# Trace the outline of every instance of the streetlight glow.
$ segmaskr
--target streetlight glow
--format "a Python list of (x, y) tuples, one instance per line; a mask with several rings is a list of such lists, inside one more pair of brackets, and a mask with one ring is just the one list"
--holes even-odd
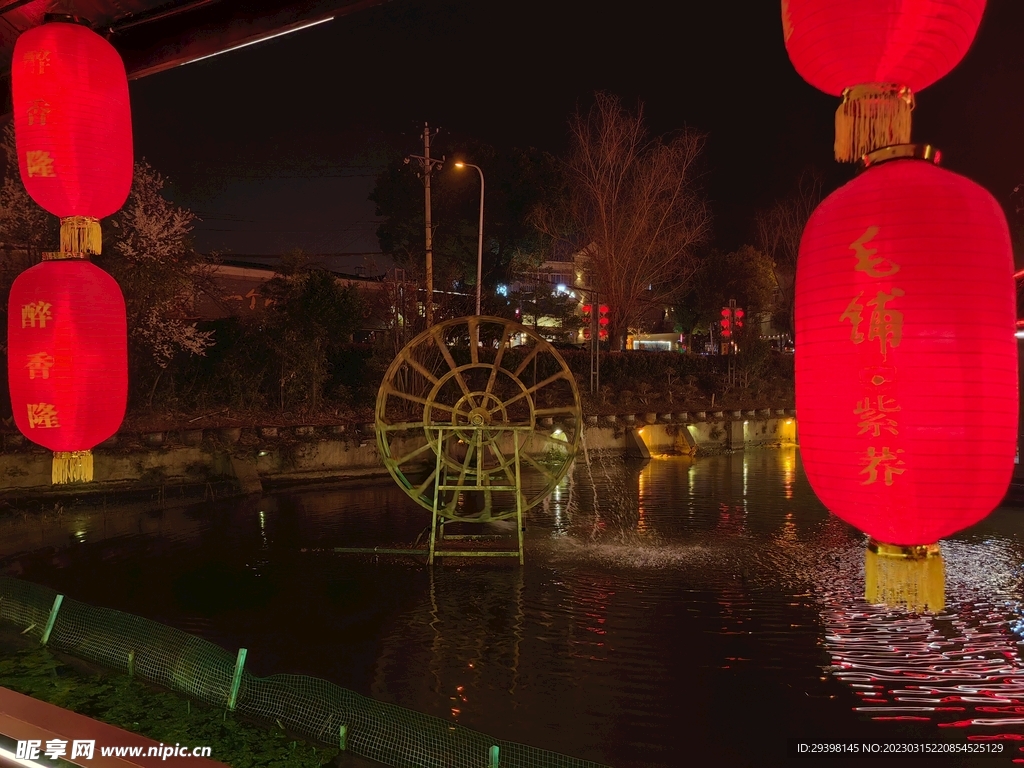
[(478, 171), (480, 178), (480, 194), (478, 240), (477, 269), (476, 294), (476, 311), (475, 313), (478, 317), (481, 313), (481, 292), (482, 270), (482, 254), (484, 211), (484, 175), (482, 169), (477, 165), (460, 161), (455, 161), (454, 166), (459, 169), (470, 167), (474, 168)]

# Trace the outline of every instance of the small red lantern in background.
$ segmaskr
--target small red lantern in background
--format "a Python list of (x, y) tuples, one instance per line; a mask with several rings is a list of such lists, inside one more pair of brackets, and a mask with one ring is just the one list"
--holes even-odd
[[(895, 159), (870, 168), (830, 196), (813, 212), (801, 240), (796, 281), (796, 393), (804, 467), (814, 492), (833, 513), (870, 535), (867, 589), (869, 599), (935, 607), (941, 604), (942, 567), (935, 542), (984, 518), (1003, 498), (1013, 471), (1017, 432), (1018, 392), (1013, 260), (1008, 227), (1000, 206), (986, 190), (964, 178), (921, 159)], [(931, 148), (899, 147), (874, 154), (881, 156), (915, 155), (934, 158)]]
[(61, 218), (61, 251), (68, 253), (100, 253), (101, 239), (98, 220), (116, 212), (124, 203), (130, 190), (133, 168), (132, 128), (127, 80), (123, 61), (108, 41), (80, 23), (52, 22), (25, 31), (16, 41), (12, 66), (12, 98), (20, 175), (30, 196), (44, 209)]
[(786, 49), (797, 72), (811, 85), (829, 94), (844, 97), (836, 116), (836, 160), (851, 162), (876, 148), (909, 142), (914, 95), (947, 74), (961, 61), (975, 38), (985, 7), (985, 0), (859, 0), (850, 3), (833, 0), (782, 0), (782, 21)]
[[(608, 336), (608, 332), (607, 327), (610, 321), (607, 316), (609, 311), (609, 306), (605, 304), (601, 304), (597, 306), (598, 314), (596, 321), (598, 328), (598, 339), (602, 341), (607, 340)], [(586, 324), (583, 329), (583, 335), (584, 339), (588, 339), (592, 338), (592, 331), (591, 327), (594, 322), (594, 318), (592, 317), (593, 305), (588, 303), (581, 305), (581, 310)]]
[(14, 417), (20, 431), (34, 442), (54, 451), (53, 483), (92, 480), (92, 458), (89, 449), (116, 433), (125, 413), (127, 393), (127, 342), (124, 299), (115, 279), (83, 258), (44, 262), (25, 271), (14, 281), (10, 295), (8, 327), (8, 376)]

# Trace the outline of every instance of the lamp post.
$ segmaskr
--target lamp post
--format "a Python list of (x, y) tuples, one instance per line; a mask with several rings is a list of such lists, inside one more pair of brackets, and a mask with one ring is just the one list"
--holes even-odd
[(459, 161), (454, 163), (456, 168), (472, 167), (478, 171), (481, 183), (480, 192), (478, 239), (477, 270), (476, 293), (476, 309), (475, 313), (478, 317), (481, 313), (481, 292), (482, 270), (483, 225), (484, 221), (484, 175), (481, 168), (475, 164)]

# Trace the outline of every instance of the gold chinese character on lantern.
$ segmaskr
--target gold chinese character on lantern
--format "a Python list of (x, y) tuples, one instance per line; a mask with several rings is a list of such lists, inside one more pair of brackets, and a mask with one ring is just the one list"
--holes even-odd
[(875, 299), (867, 302), (867, 306), (873, 307), (869, 323), (868, 340), (878, 339), (880, 344), (880, 351), (885, 358), (888, 352), (888, 347), (898, 347), (902, 338), (903, 316), (902, 312), (886, 306), (888, 302), (905, 295), (904, 291), (899, 288), (893, 288), (890, 294), (880, 290)]
[(44, 379), (49, 379), (49, 370), (53, 367), (55, 360), (53, 356), (45, 352), (38, 352), (27, 355), (28, 361), (25, 365), (29, 372), (29, 379), (31, 380), (37, 377)]
[(860, 330), (860, 324), (862, 320), (862, 312), (865, 306), (859, 303), (859, 301), (863, 295), (861, 291), (850, 303), (844, 312), (840, 317), (840, 322), (847, 321), (851, 323), (851, 341), (856, 344), (861, 344), (864, 340), (864, 335)]
[(858, 423), (859, 430), (858, 434), (872, 433), (874, 437), (878, 437), (883, 429), (894, 435), (898, 435), (897, 422), (890, 414), (900, 411), (900, 407), (893, 398), (889, 398), (878, 394), (873, 404), (871, 397), (867, 397), (858, 403), (853, 413), (861, 418)]
[(896, 372), (894, 367), (875, 366), (862, 369), (860, 373), (860, 379), (862, 384), (877, 387), (889, 386), (894, 384), (896, 379)]
[(27, 111), (28, 125), (45, 125), (47, 117), (51, 110), (50, 106), (45, 100), (39, 99), (31, 101)]
[(34, 51), (27, 51), (24, 55), (22, 61), (26, 72), (30, 74), (44, 74), (46, 69), (51, 63), (50, 58), (51, 52), (47, 50), (38, 50)]
[(56, 428), (60, 426), (57, 410), (54, 405), (47, 403), (27, 403), (29, 428)]
[(48, 151), (36, 150), (31, 150), (26, 152), (26, 159), (27, 173), (29, 177), (42, 177), (47, 178), (56, 176), (54, 168), (54, 160)]
[(39, 328), (45, 328), (47, 320), (52, 320), (52, 305), (44, 301), (37, 301), (22, 306), (21, 316), (22, 320), (22, 328), (33, 328), (37, 327), (37, 322)]
[(899, 271), (899, 265), (882, 256), (877, 256), (878, 249), (867, 247), (880, 231), (879, 226), (869, 226), (857, 240), (850, 244), (849, 248), (854, 252), (857, 258), (856, 271), (862, 271), (871, 277), (888, 277)]
[(875, 447), (869, 447), (860, 462), (867, 465), (859, 474), (867, 474), (868, 478), (860, 484), (863, 485), (874, 484), (878, 479), (880, 469), (883, 473), (883, 479), (886, 486), (891, 486), (895, 475), (902, 475), (905, 471), (905, 462), (898, 455), (904, 453), (904, 449), (897, 449), (893, 453), (888, 446), (883, 446), (881, 452), (877, 452)]

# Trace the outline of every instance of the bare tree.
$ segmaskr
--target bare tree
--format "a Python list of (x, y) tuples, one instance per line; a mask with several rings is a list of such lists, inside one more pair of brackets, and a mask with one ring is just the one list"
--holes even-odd
[(711, 221), (709, 210), (697, 186), (697, 165), (707, 137), (690, 128), (660, 139), (648, 136), (641, 104), (633, 114), (623, 108), (617, 96), (598, 92), (588, 113), (577, 112), (570, 121), (572, 147), (566, 167), (567, 195), (561, 215), (540, 211), (535, 221), (547, 235), (576, 241), (586, 253), (592, 286), (600, 292), (600, 302), (609, 305), (609, 335), (613, 348), (621, 348), (628, 328), (637, 325), (647, 309), (663, 306), (685, 289), (700, 263), (692, 250), (709, 236)]
[(793, 328), (793, 301), (796, 265), (802, 233), (809, 218), (824, 196), (824, 179), (815, 169), (806, 169), (799, 178), (795, 192), (787, 197), (779, 199), (768, 209), (758, 212), (755, 217), (757, 248), (771, 259), (776, 283), (779, 291), (780, 300), (776, 310), (776, 317), (787, 325), (787, 329), (791, 332)]

